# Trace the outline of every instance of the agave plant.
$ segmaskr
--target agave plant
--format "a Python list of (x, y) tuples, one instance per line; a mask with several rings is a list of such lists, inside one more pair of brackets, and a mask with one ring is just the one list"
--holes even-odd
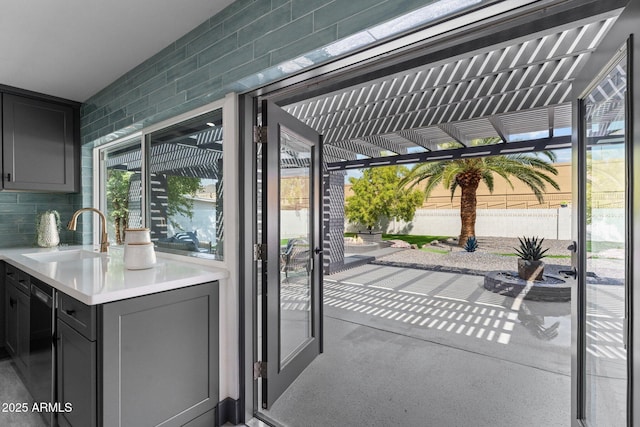
[(467, 239), (464, 246), (464, 250), (468, 252), (474, 252), (478, 249), (478, 244), (477, 240), (475, 236), (471, 236), (467, 238)]
[(525, 237), (519, 238), (520, 244), (520, 248), (514, 248), (519, 257), (524, 260), (533, 261), (538, 261), (542, 259), (546, 255), (544, 255), (549, 249), (549, 248), (542, 250), (542, 244), (545, 238), (543, 238), (538, 241), (538, 237), (532, 237), (530, 238)]

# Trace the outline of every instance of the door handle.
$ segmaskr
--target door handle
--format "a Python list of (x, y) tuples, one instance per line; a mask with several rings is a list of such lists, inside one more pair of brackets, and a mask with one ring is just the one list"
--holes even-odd
[(314, 250), (314, 253), (317, 255), (323, 252), (323, 250), (318, 247), (317, 246)]
[(577, 252), (577, 242), (573, 241), (567, 248), (567, 250), (574, 252), (574, 253)]
[(561, 270), (557, 272), (565, 276), (573, 277), (571, 278), (576, 279), (577, 277), (577, 272), (576, 268), (572, 268), (571, 270)]

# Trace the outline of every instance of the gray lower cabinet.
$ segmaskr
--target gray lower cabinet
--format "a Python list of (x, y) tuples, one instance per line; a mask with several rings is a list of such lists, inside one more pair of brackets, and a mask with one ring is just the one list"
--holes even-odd
[(5, 348), (14, 361), (19, 373), (25, 378), (28, 378), (29, 356), (30, 297), (21, 290), (12, 281), (6, 280), (5, 285)]
[(218, 291), (217, 282), (199, 285), (91, 307), (82, 304), (63, 294), (58, 303), (58, 395), (60, 403), (71, 402), (74, 411), (59, 415), (60, 426), (102, 426), (106, 427), (147, 426), (188, 426), (213, 425), (216, 406), (219, 400), (218, 383)]
[(4, 356), (6, 349), (5, 350), (6, 342), (5, 336), (6, 330), (6, 302), (5, 295), (6, 297), (5, 274), (5, 262), (0, 261), (0, 359)]
[(58, 402), (71, 405), (70, 410), (58, 414), (58, 422), (61, 427), (70, 426), (80, 426), (95, 427), (97, 423), (97, 347), (96, 340), (92, 342), (59, 318), (57, 336), (57, 382)]

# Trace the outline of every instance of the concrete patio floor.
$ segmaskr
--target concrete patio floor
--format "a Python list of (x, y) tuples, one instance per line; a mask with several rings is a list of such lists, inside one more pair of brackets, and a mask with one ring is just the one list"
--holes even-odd
[(482, 277), (375, 265), (365, 265), (325, 277), (325, 351), (302, 374), (266, 414), (289, 426), (545, 426), (570, 426), (570, 381), (570, 304), (526, 301), (499, 295), (483, 290)]

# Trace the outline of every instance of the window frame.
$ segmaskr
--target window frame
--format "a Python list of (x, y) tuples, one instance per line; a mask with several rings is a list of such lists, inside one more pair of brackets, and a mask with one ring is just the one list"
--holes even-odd
[[(222, 109), (223, 143), (223, 184), (225, 201), (223, 205), (224, 231), (223, 252), (224, 256), (222, 260), (216, 260), (197, 253), (172, 254), (163, 252), (163, 256), (174, 257), (188, 257), (223, 267), (234, 265), (237, 260), (236, 254), (232, 252), (233, 248), (231, 244), (239, 236), (238, 229), (238, 167), (238, 135), (237, 97), (236, 93), (230, 93), (224, 98), (143, 128), (140, 130), (102, 145), (93, 148), (93, 207), (105, 212), (106, 204), (106, 172), (104, 161), (105, 153), (119, 147), (124, 147), (133, 143), (140, 143), (141, 157), (141, 174), (143, 190), (142, 201), (143, 208), (141, 213), (143, 226), (148, 227), (149, 208), (148, 204), (149, 184), (148, 167), (150, 159), (150, 145), (148, 136), (153, 133), (219, 109)], [(93, 225), (93, 243), (98, 242), (100, 238), (97, 216)]]

